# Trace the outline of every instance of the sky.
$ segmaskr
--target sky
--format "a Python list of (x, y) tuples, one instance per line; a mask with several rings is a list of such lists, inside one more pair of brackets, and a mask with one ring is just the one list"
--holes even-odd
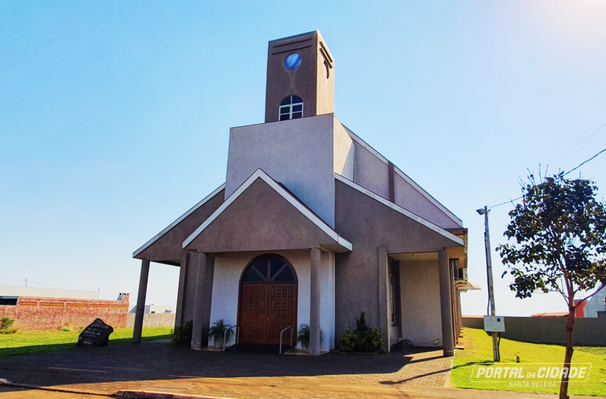
[[(141, 262), (131, 258), (134, 251), (225, 181), (229, 128), (264, 122), (267, 41), (319, 29), (335, 59), (335, 113), (340, 121), (386, 157), (465, 222), (469, 231), (468, 276), (484, 289), (463, 294), (463, 314), (485, 315), (487, 302), (483, 217), (475, 209), (504, 203), (521, 195), (520, 185), (531, 171), (536, 174), (571, 170), (606, 147), (606, 0), (464, 1), (178, 1), (5, 1), (0, 2), (0, 285), (24, 285), (51, 288), (99, 290), (103, 299), (116, 299), (119, 292), (128, 292), (135, 306)], [(497, 314), (523, 316), (541, 312), (566, 311), (565, 302), (556, 294), (536, 294), (532, 299), (516, 300), (495, 247), (503, 242), (512, 202), (490, 208), (490, 225)], [(146, 303), (174, 306), (178, 282), (178, 268), (152, 263)], [(600, 199), (606, 191), (606, 152), (569, 175), (593, 180), (601, 188)]]

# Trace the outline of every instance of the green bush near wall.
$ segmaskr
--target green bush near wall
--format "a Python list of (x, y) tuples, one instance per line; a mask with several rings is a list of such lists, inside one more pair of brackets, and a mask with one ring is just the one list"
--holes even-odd
[(189, 319), (185, 324), (181, 326), (175, 327), (172, 338), (173, 345), (189, 345), (191, 344), (193, 329), (193, 321)]
[(366, 325), (365, 312), (361, 312), (360, 320), (358, 318), (356, 327), (352, 332), (347, 325), (344, 334), (339, 339), (339, 347), (342, 352), (380, 353), (385, 352), (385, 342), (382, 336), (379, 328), (370, 328)]

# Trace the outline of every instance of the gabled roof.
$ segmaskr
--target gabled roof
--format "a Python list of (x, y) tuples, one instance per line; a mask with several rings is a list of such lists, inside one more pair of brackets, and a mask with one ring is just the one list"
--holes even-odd
[(358, 191), (399, 213), (439, 234), (444, 237), (460, 245), (466, 245), (463, 239), (432, 223), (417, 215), (394, 203), (348, 179), (336, 173), (334, 175), (337, 180)]
[(133, 253), (133, 257), (136, 257), (166, 234), (186, 218), (205, 204), (222, 190), (225, 188), (225, 182), (210, 194), (203, 199), (182, 215), (168, 226), (147, 242)]
[(329, 238), (332, 243), (321, 243), (328, 249), (337, 252), (351, 251), (353, 247), (351, 243), (343, 238), (325, 222), (321, 219), (291, 193), (282, 186), (261, 169), (257, 169), (250, 177), (246, 179), (230, 197), (193, 232), (183, 243), (182, 247), (186, 248), (210, 226), (214, 222), (232, 206), (255, 182), (259, 180), (265, 183), (276, 193), (317, 228)]

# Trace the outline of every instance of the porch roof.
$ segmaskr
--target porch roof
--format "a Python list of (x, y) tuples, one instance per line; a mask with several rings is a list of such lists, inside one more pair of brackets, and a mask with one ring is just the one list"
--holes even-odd
[(301, 249), (318, 246), (334, 252), (346, 252), (352, 250), (352, 244), (343, 238), (333, 229), (287, 190), (261, 169), (257, 169), (236, 191), (183, 242), (183, 249), (211, 252)]

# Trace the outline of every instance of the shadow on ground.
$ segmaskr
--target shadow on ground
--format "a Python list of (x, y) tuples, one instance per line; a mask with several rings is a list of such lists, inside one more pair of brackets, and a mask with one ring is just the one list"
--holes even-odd
[[(362, 355), (331, 353), (319, 357), (305, 356), (293, 356), (263, 353), (217, 352), (193, 351), (185, 347), (175, 347), (168, 341), (152, 341), (139, 344), (119, 345), (111, 345), (107, 347), (75, 348), (63, 351), (30, 355), (13, 356), (0, 358), (0, 377), (15, 383), (28, 384), (41, 386), (128, 381), (163, 380), (185, 378), (279, 377), (291, 377), (350, 374), (359, 375), (394, 373), (411, 363), (412, 357), (400, 352), (378, 355)], [(431, 357), (420, 361), (428, 361), (437, 357)]]

